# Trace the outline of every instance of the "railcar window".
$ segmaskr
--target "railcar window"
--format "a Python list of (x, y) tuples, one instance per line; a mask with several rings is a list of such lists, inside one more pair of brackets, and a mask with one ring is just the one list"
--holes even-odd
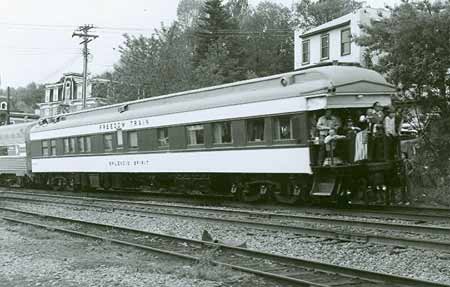
[(273, 119), (273, 137), (275, 140), (279, 140), (292, 139), (292, 120), (291, 116), (280, 116), (282, 117), (277, 117)]
[(56, 156), (56, 140), (51, 140), (50, 143), (50, 155), (52, 156)]
[(138, 133), (135, 131), (131, 131), (133, 132), (128, 132), (128, 144), (129, 148), (137, 148), (138, 146)]
[(75, 138), (69, 138), (69, 153), (75, 153)]
[(261, 119), (252, 119), (247, 121), (247, 138), (249, 142), (260, 142), (264, 141), (264, 130), (265, 122), (263, 118)]
[(42, 155), (44, 156), (48, 156), (49, 154), (49, 149), (48, 142), (49, 141), (45, 140), (43, 141), (42, 142)]
[(63, 139), (64, 153), (69, 153), (69, 140), (68, 138), (65, 138)]
[(85, 139), (85, 152), (90, 153), (92, 150), (91, 138), (90, 136), (86, 136)]
[(83, 137), (79, 137), (78, 140), (78, 144), (80, 153), (84, 153), (85, 151), (85, 138)]
[(7, 156), (8, 154), (8, 147), (6, 146), (1, 146), (0, 149), (0, 156)]
[(231, 129), (231, 123), (229, 122), (222, 122), (218, 123), (213, 123), (213, 139), (215, 144), (219, 144), (230, 143), (232, 142)]
[(117, 134), (116, 132), (117, 138), (117, 145), (118, 147), (122, 147), (123, 145), (123, 134), (122, 130), (117, 130)]
[(204, 144), (204, 126), (202, 125), (194, 125), (190, 126), (186, 126), (188, 138), (188, 144), (191, 145), (195, 145)]
[(113, 151), (113, 135), (111, 134), (105, 134), (104, 137), (104, 151), (107, 152)]
[(158, 146), (161, 147), (165, 147), (169, 146), (168, 128), (158, 128), (157, 130)]
[(351, 54), (351, 32), (350, 28), (346, 28), (348, 29), (341, 30), (341, 54), (342, 56)]

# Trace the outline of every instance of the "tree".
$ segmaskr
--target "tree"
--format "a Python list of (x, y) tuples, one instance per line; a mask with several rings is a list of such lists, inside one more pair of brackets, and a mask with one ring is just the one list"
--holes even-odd
[(449, 41), (450, 37), (450, 4), (439, 2), (432, 4), (427, 0), (413, 2), (403, 1), (401, 5), (390, 9), (390, 16), (375, 22), (365, 28), (366, 36), (357, 39), (360, 45), (367, 47), (369, 54), (379, 56), (379, 63), (373, 67), (386, 75), (392, 83), (401, 88), (400, 95), (407, 94), (412, 98), (412, 102), (422, 114), (422, 118), (427, 119), (438, 116), (433, 122), (424, 129), (421, 138), (420, 162), (441, 177), (447, 177), (450, 172), (450, 148), (450, 131), (449, 126), (450, 120), (449, 89), (450, 81), (449, 77), (450, 59)]
[(117, 98), (112, 101), (121, 101), (149, 97), (186, 90), (193, 87), (192, 78), (192, 49), (185, 33), (177, 22), (168, 27), (163, 26), (154, 32), (151, 37), (146, 37), (142, 36), (136, 37), (125, 35), (125, 41), (119, 48), (121, 55), (119, 62), (115, 65), (112, 80), (115, 84), (116, 91), (114, 94)]
[(178, 5), (177, 8), (177, 20), (183, 28), (191, 28), (195, 26), (204, 2), (204, 0), (181, 0)]
[(292, 20), (292, 12), (287, 8), (281, 5), (273, 3), (269, 1), (263, 1), (256, 8), (252, 8), (241, 24), (241, 28), (242, 34), (240, 38), (247, 53), (245, 64), (247, 72), (251, 72), (259, 76), (265, 76), (278, 73), (292, 71), (294, 60), (294, 41), (293, 36), (294, 24)]
[[(222, 74), (225, 75), (224, 82), (231, 82), (244, 79), (245, 75), (243, 61), (245, 57), (238, 38), (235, 36), (239, 31), (239, 27), (237, 22), (233, 20), (223, 4), (221, 0), (207, 0), (204, 5), (195, 30), (195, 51), (193, 60), (195, 68), (203, 69), (202, 65), (206, 65), (209, 63), (204, 61), (205, 58), (209, 58), (215, 55), (221, 55), (214, 62), (220, 65), (226, 73)], [(217, 63), (218, 60), (222, 60), (222, 63)]]
[(342, 16), (352, 12), (362, 7), (362, 3), (358, 1), (354, 0), (321, 0), (317, 1), (309, 0), (302, 0), (297, 6), (297, 19), (299, 27), (306, 30), (320, 25)]
[[(38, 103), (42, 103), (44, 101), (45, 89), (44, 85), (32, 82), (25, 87), (11, 88), (10, 91), (10, 109), (14, 111), (21, 111), (30, 113), (34, 113), (34, 110), (38, 108)], [(4, 97), (8, 96), (6, 90), (0, 90), (0, 96)]]

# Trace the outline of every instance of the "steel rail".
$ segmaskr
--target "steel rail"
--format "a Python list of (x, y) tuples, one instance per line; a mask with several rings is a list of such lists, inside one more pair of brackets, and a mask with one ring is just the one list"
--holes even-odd
[[(312, 269), (327, 273), (339, 274), (352, 279), (356, 279), (360, 278), (366, 280), (365, 284), (385, 286), (399, 286), (444, 287), (449, 287), (450, 285), (441, 283), (378, 272), (369, 271), (316, 261), (287, 256), (278, 255), (264, 252), (221, 244), (190, 239), (169, 235), (116, 226), (66, 218), (19, 210), (8, 210), (8, 211), (47, 219), (60, 220), (67, 222), (88, 225), (127, 232), (138, 233), (143, 235), (168, 239), (205, 246), (215, 247), (221, 250), (253, 257), (276, 261), (285, 264), (294, 264), (297, 268)], [(129, 246), (149, 251), (161, 253), (178, 257), (196, 262), (201, 261), (199, 257), (193, 256), (178, 252), (158, 248), (103, 236), (52, 226), (31, 222), (4, 216), (0, 216), (3, 219), (12, 222), (31, 225), (55, 231), (111, 242), (117, 244)], [(296, 284), (303, 286), (328, 287), (334, 285), (317, 283), (292, 277), (288, 275), (280, 275), (265, 271), (229, 263), (213, 260), (212, 263), (229, 267), (238, 270), (274, 279)], [(350, 284), (353, 286), (358, 286), (358, 284)]]
[[(12, 197), (13, 200), (38, 202), (89, 208), (89, 209), (96, 208), (108, 211), (116, 211), (138, 213), (146, 215), (153, 215), (192, 219), (210, 222), (218, 222), (233, 225), (239, 225), (251, 228), (258, 228), (280, 232), (291, 232), (299, 236), (306, 236), (323, 237), (343, 241), (349, 241), (361, 243), (372, 243), (385, 245), (398, 246), (408, 248), (415, 248), (446, 251), (450, 250), (450, 241), (429, 240), (400, 237), (377, 234), (351, 232), (335, 231), (323, 228), (313, 228), (263, 222), (251, 221), (236, 219), (202, 216), (183, 213), (178, 213), (133, 209), (122, 207), (106, 207), (101, 205), (97, 205), (81, 203), (74, 203), (51, 201), (41, 199), (19, 198)], [(3, 207), (2, 210), (8, 210), (8, 208)]]
[[(355, 226), (365, 228), (371, 228), (389, 231), (399, 231), (415, 233), (420, 233), (450, 236), (450, 228), (429, 225), (413, 224), (406, 224), (388, 223), (368, 221), (353, 219), (325, 218), (320, 216), (277, 213), (262, 211), (252, 211), (237, 209), (227, 209), (208, 207), (193, 206), (173, 204), (138, 202), (122, 200), (117, 200), (93, 198), (87, 198), (71, 196), (53, 195), (47, 194), (43, 195), (32, 193), (24, 193), (33, 196), (50, 197), (64, 199), (70, 199), (97, 202), (103, 202), (121, 204), (129, 204), (137, 206), (149, 207), (154, 207), (171, 209), (192, 211), (192, 210), (212, 212), (216, 213), (239, 214), (249, 216), (257, 216), (274, 219), (291, 220), (298, 220), (302, 222), (328, 224), (336, 226)], [(23, 193), (15, 193), (19, 195)]]
[[(375, 218), (398, 219), (420, 221), (446, 221), (450, 220), (450, 208), (423, 207), (403, 206), (359, 205), (353, 205), (350, 209), (342, 210), (307, 206), (309, 207), (297, 207), (293, 208), (292, 206), (284, 207), (291, 211), (300, 211), (313, 214), (316, 213), (337, 216), (355, 216), (364, 217), (371, 216)], [(49, 194), (42, 192), (7, 191), (0, 191), (0, 193), (25, 194), (54, 197), (69, 197), (95, 201), (109, 201), (132, 202), (135, 204), (148, 205), (158, 205), (158, 203), (148, 203), (126, 200), (128, 199), (112, 199), (96, 197), (102, 193), (86, 196)], [(200, 209), (214, 209), (214, 207), (196, 207)], [(274, 213), (283, 216), (292, 216), (291, 214)], [(227, 207), (237, 209), (242, 207), (231, 206)], [(267, 208), (272, 208), (275, 206), (264, 206)], [(177, 203), (181, 206), (186, 203)], [(149, 196), (147, 195), (149, 194), (143, 193), (141, 194)], [(267, 213), (269, 212), (261, 211)]]

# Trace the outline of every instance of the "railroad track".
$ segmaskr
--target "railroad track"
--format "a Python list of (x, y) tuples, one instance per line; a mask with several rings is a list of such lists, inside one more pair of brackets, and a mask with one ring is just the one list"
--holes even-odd
[(310, 261), (292, 257), (282, 256), (216, 243), (200, 241), (109, 225), (52, 216), (12, 209), (1, 208), (1, 219), (18, 224), (25, 224), (54, 231), (90, 238), (164, 254), (195, 262), (202, 262), (205, 252), (213, 253), (208, 263), (226, 266), (233, 269), (287, 283), (294, 286), (313, 286), (317, 287), (344, 286), (362, 287), (389, 286), (418, 286), (425, 287), (450, 286), (443, 284), (387, 274), (367, 271), (314, 261)]
[[(280, 232), (291, 232), (298, 235), (330, 238), (342, 241), (353, 241), (361, 243), (372, 243), (405, 247), (412, 247), (446, 251), (450, 250), (450, 241), (400, 236), (383, 235), (378, 232), (355, 232), (335, 230), (323, 226), (317, 227), (313, 225), (307, 227), (295, 225), (301, 222), (346, 226), (357, 226), (365, 228), (378, 229), (390, 231), (398, 230), (420, 234), (438, 234), (444, 238), (450, 236), (450, 228), (428, 226), (359, 221), (319, 217), (309, 216), (289, 215), (264, 212), (254, 212), (242, 210), (234, 210), (181, 205), (165, 205), (158, 203), (145, 203), (113, 200), (72, 197), (68, 197), (57, 195), (25, 194), (31, 198), (12, 196), (8, 197), (3, 194), (4, 199), (16, 201), (35, 202), (47, 204), (68, 205), (90, 209), (95, 208), (118, 212), (177, 217), (236, 225)], [(246, 219), (238, 218), (245, 215)], [(284, 222), (278, 222), (281, 218)]]
[[(262, 210), (262, 211), (275, 209), (284, 213), (295, 213), (302, 212), (310, 214), (322, 215), (339, 216), (367, 217), (385, 219), (390, 219), (407, 220), (425, 223), (431, 221), (450, 222), (450, 208), (424, 207), (420, 207), (397, 205), (393, 206), (375, 205), (357, 205), (353, 206), (349, 209), (338, 209), (322, 207), (300, 206), (295, 207), (291, 206), (267, 205), (262, 204), (252, 205), (234, 202), (230, 197), (211, 197), (211, 201), (205, 200), (200, 201), (190, 200), (186, 201), (185, 198), (181, 198), (182, 194), (178, 194), (181, 200), (174, 202), (178, 204), (206, 204), (209, 202), (215, 202), (218, 204), (227, 204), (223, 207), (234, 208), (250, 208)], [(88, 193), (64, 192), (64, 196), (81, 197), (95, 199), (103, 199), (107, 200), (113, 198), (117, 200), (128, 201), (132, 200), (134, 202), (138, 200), (143, 201), (149, 200), (166, 202), (167, 198), (162, 198), (165, 193), (157, 193), (135, 192), (124, 192), (112, 193), (92, 192)], [(40, 190), (25, 189), (11, 189), (17, 192), (0, 188), (0, 193), (27, 194), (39, 194), (53, 196), (54, 193), (50, 194)]]

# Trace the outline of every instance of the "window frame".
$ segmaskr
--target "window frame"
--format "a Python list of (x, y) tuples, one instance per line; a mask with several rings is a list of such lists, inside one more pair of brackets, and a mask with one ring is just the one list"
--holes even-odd
[[(301, 54), (302, 60), (302, 65), (306, 65), (310, 64), (310, 39), (307, 39), (302, 41), (302, 56)], [(305, 44), (307, 44), (307, 53), (305, 53)], [(305, 62), (305, 54), (307, 54), (307, 59)]]
[[(273, 141), (278, 142), (289, 142), (293, 140), (294, 140), (293, 129), (293, 116), (291, 115), (279, 115), (281, 116), (276, 116), (272, 117), (272, 137)], [(279, 123), (281, 118), (288, 118), (289, 120), (289, 138), (281, 138), (280, 124)], [(279, 139), (275, 136), (279, 134), (280, 134), (280, 135)], [(278, 121), (278, 126), (276, 123), (277, 119)]]
[[(42, 140), (41, 142), (41, 146), (42, 156), (44, 157), (48, 157), (49, 155), (49, 140)], [(47, 152), (44, 152), (45, 151)]]
[[(128, 149), (135, 150), (137, 150), (139, 147), (139, 139), (138, 132), (135, 130), (131, 130), (133, 131), (127, 131), (127, 145)], [(131, 136), (132, 134), (135, 135), (136, 139), (136, 144), (132, 146), (131, 143)]]
[(84, 136), (80, 136), (77, 138), (79, 150), (79, 153), (83, 153), (87, 152), (85, 150), (85, 138)]
[[(258, 117), (260, 118), (255, 118), (247, 119), (246, 122), (245, 126), (246, 130), (245, 132), (246, 138), (246, 142), (252, 144), (264, 144), (266, 140), (265, 133), (266, 123), (266, 119), (263, 117)], [(262, 139), (258, 140), (250, 140), (250, 136), (249, 132), (250, 132), (249, 126), (251, 122), (255, 122), (258, 121), (262, 121)]]
[(92, 141), (91, 136), (84, 136), (85, 140), (85, 153), (91, 153), (92, 151)]
[(57, 143), (56, 139), (52, 139), (50, 140), (49, 149), (49, 156), (56, 156), (57, 154)]
[[(342, 28), (340, 36), (341, 38), (340, 44), (341, 42), (341, 56), (351, 55), (351, 45), (352, 41), (351, 28), (349, 27), (347, 28), (343, 29)], [(348, 42), (344, 42), (343, 35), (346, 32), (350, 33), (349, 34)], [(347, 44), (348, 44), (349, 50), (348, 48), (348, 53), (345, 53), (344, 49), (344, 45)]]
[[(327, 60), (330, 58), (330, 34), (328, 33), (324, 33), (326, 34), (321, 34), (320, 39), (320, 61)], [(327, 45), (326, 47), (327, 55), (325, 58), (323, 54), (324, 49), (323, 40), (324, 39), (326, 38), (327, 40)]]
[(69, 153), (71, 154), (75, 154), (76, 152), (76, 138), (74, 137), (69, 137)]
[[(169, 128), (167, 127), (161, 127), (156, 129), (157, 144), (158, 148), (164, 149), (169, 148), (170, 143), (169, 134)], [(160, 137), (160, 131), (164, 131), (164, 138)], [(164, 144), (163, 142), (164, 140)]]
[[(107, 134), (103, 134), (103, 151), (106, 152), (113, 152), (114, 150), (114, 138), (113, 133), (105, 133)], [(111, 148), (109, 149), (106, 148), (106, 137), (112, 137), (110, 138), (112, 139), (108, 140), (111, 144)]]
[(70, 150), (69, 145), (69, 138), (63, 138), (63, 152), (64, 154), (68, 154), (70, 153), (69, 150)]
[(121, 129), (118, 129), (116, 132), (116, 142), (117, 148), (122, 148), (124, 147), (123, 132)]
[[(230, 121), (221, 121), (219, 122), (215, 122), (211, 123), (212, 135), (212, 144), (216, 146), (221, 145), (232, 145), (234, 141), (233, 138), (233, 131), (232, 125)], [(226, 142), (216, 142), (215, 131), (217, 126), (220, 125), (224, 125), (224, 124), (228, 125), (229, 129), (229, 135), (230, 141)], [(223, 137), (222, 135), (221, 140)]]
[[(187, 146), (191, 146), (189, 147), (196, 146), (204, 146), (205, 144), (206, 139), (205, 134), (205, 125), (203, 124), (192, 124), (194, 125), (189, 125), (185, 126), (186, 138)], [(197, 138), (197, 133), (195, 137), (196, 139), (196, 143), (191, 143), (190, 140), (190, 132), (189, 128), (197, 127), (195, 126), (201, 126), (201, 129), (195, 130), (194, 131), (202, 130), (202, 135), (203, 141), (202, 143), (198, 143)]]
[[(91, 136), (78, 136), (76, 140), (78, 144), (78, 150), (80, 154), (91, 153), (92, 151), (92, 143)], [(65, 146), (65, 143), (64, 144)], [(65, 150), (65, 147), (64, 148)]]

